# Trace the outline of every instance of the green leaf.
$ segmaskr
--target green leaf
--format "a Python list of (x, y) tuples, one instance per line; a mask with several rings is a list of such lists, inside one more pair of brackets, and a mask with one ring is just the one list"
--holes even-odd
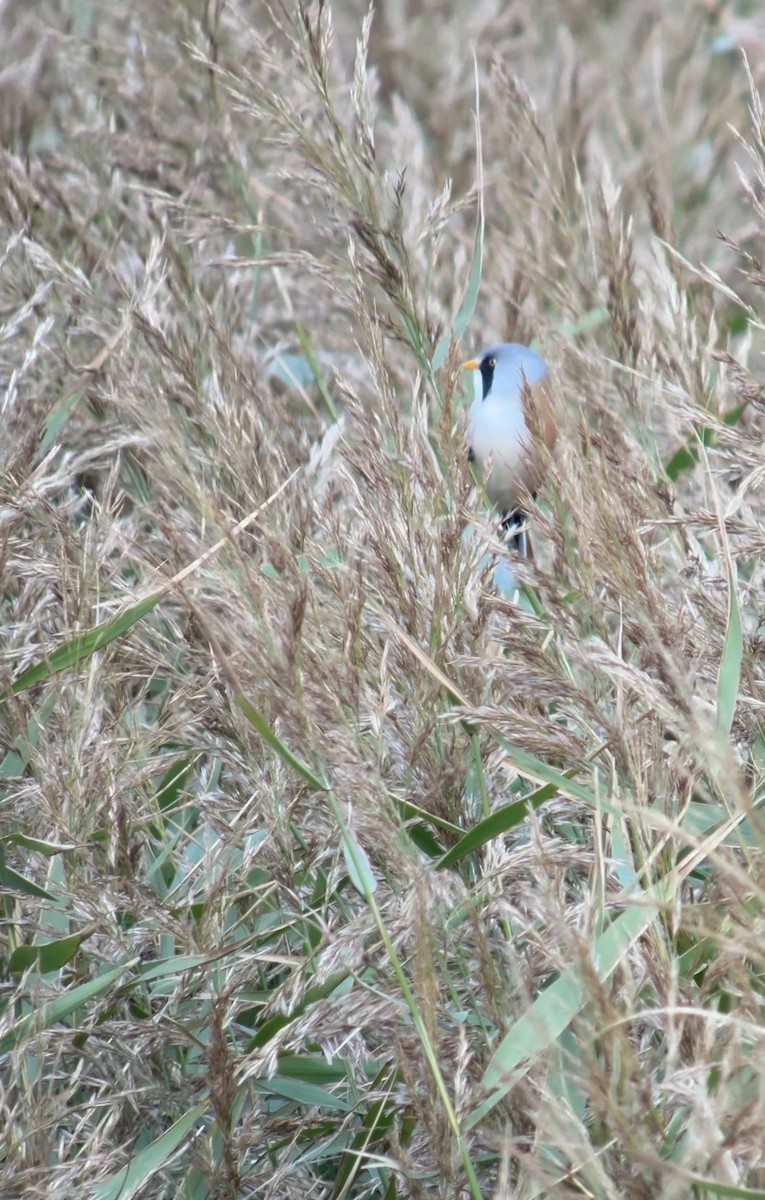
[(748, 403), (744, 401), (735, 406), (723, 415), (723, 421), (726, 426), (733, 427), (740, 423), (742, 417), (748, 407)]
[[(279, 1054), (277, 1066), (279, 1076), (283, 1078), (298, 1079), (304, 1082), (323, 1086), (341, 1083), (348, 1083), (352, 1073), (346, 1060), (342, 1058), (334, 1058), (328, 1062), (324, 1057), (313, 1056), (309, 1054)], [(374, 1064), (366, 1063), (362, 1069), (369, 1079), (373, 1078), (377, 1069)]]
[[(306, 355), (301, 354), (282, 352), (274, 357), (271, 366), (271, 374), (282, 383), (302, 389), (308, 386), (313, 381), (313, 374)], [(300, 338), (301, 329), (297, 327), (298, 338)]]
[(396, 1072), (386, 1065), (372, 1083), (372, 1093), (385, 1089), (385, 1094), (372, 1104), (365, 1114), (358, 1132), (345, 1152), (335, 1175), (330, 1200), (339, 1200), (348, 1193), (364, 1163), (365, 1156), (370, 1153), (370, 1148), (381, 1145), (385, 1140), (392, 1125), (397, 1108), (390, 1101), (390, 1095), (397, 1080)]
[(693, 448), (683, 447), (674, 454), (664, 468), (667, 476), (673, 483), (684, 472), (692, 469), (698, 463), (698, 451)]
[(50, 412), (44, 423), (44, 432), (37, 453), (38, 461), (43, 458), (48, 451), (55, 443), (70, 414), (81, 398), (85, 391), (85, 387), (77, 387), (55, 408)]
[(343, 852), (349, 876), (354, 887), (360, 895), (365, 896), (376, 891), (377, 887), (377, 881), (372, 871), (370, 862), (366, 852), (355, 837), (349, 832), (347, 836), (343, 838)]
[(28, 767), (38, 743), (40, 732), (55, 706), (56, 700), (55, 695), (51, 695), (46, 698), (35, 716), (30, 719), (25, 735), (18, 736), (14, 743), (15, 749), (10, 750), (0, 765), (0, 779), (21, 778)]
[(409, 822), (418, 821), (422, 823), (458, 836), (463, 832), (460, 826), (407, 800), (400, 799), (394, 795), (391, 798), (398, 812), (404, 821)]
[[(555, 1129), (552, 1141), (537, 1135), (535, 1147), (535, 1159), (542, 1169), (534, 1183), (530, 1181), (525, 1200), (534, 1200), (548, 1195), (543, 1173), (557, 1177), (566, 1171), (567, 1159), (564, 1147), (586, 1144), (589, 1136), (586, 1130), (587, 1098), (574, 1081), (584, 1066), (578, 1042), (571, 1028), (563, 1033), (550, 1054), (550, 1068), (540, 1092), (540, 1109), (536, 1121), (537, 1128)], [(578, 1167), (579, 1185), (586, 1184), (582, 1195), (600, 1196), (608, 1193), (599, 1156), (595, 1155), (588, 1161), (580, 1162)]]
[(277, 1013), (265, 1020), (247, 1044), (247, 1053), (264, 1046), (280, 1031), (303, 1015), (315, 1004), (327, 998), (338, 988), (343, 987), (346, 992), (352, 989), (353, 981), (347, 972), (338, 972), (329, 977), (325, 982), (308, 990), (300, 1004), (289, 1014)]
[[(534, 811), (559, 792), (557, 786), (551, 783), (542, 786), (522, 799), (502, 807), (480, 822), (465, 834), (435, 865), (436, 869), (441, 869), (452, 865), (468, 854), (519, 825), (528, 815), (530, 810)], [(570, 778), (573, 772), (566, 772), (566, 777)]]
[(200, 966), (211, 962), (211, 956), (203, 954), (180, 956), (156, 962), (142, 964), (140, 968), (141, 980), (148, 981), (165, 977), (169, 975), (179, 975), (187, 971), (195, 969)]
[(510, 762), (522, 776), (537, 782), (553, 784), (560, 793), (582, 801), (591, 807), (616, 816), (621, 815), (614, 807), (588, 789), (573, 780), (568, 773), (561, 773), (534, 756), (506, 741), (497, 734), (493, 734), (494, 740), (501, 746)]
[(164, 595), (164, 591), (158, 591), (121, 613), (116, 617), (83, 633), (79, 634), (53, 651), (42, 660), (22, 673), (11, 686), (11, 694), (16, 695), (33, 687), (54, 675), (88, 658), (121, 636), (156, 607)]
[(311, 376), (319, 391), (333, 421), (337, 424), (338, 414), (324, 377), (313, 352), (307, 333), (300, 324), (296, 322), (296, 330)]
[(268, 746), (273, 750), (313, 788), (318, 791), (329, 791), (329, 785), (313, 773), (310, 768), (291, 751), (274, 732), (265, 720), (243, 695), (236, 695), (237, 704), (245, 716)]
[(189, 756), (184, 756), (173, 763), (166, 772), (157, 791), (157, 800), (160, 810), (166, 814), (177, 807), (193, 769), (193, 759)]
[[(728, 823), (730, 819), (729, 814), (719, 805), (705, 802), (691, 801), (687, 806), (681, 827), (697, 837), (702, 837)], [(726, 846), (738, 846), (747, 845), (753, 848), (760, 846), (759, 821), (756, 825), (746, 818), (727, 834), (720, 844)], [(752, 812), (758, 812), (765, 804), (765, 793), (752, 806)]]
[(689, 979), (701, 972), (714, 960), (717, 954), (717, 948), (712, 938), (706, 937), (699, 941), (692, 943), (690, 947), (676, 957), (677, 971), (680, 978)]
[(41, 1007), (19, 1019), (0, 1039), (0, 1055), (24, 1044), (43, 1030), (62, 1021), (78, 1008), (108, 991), (119, 978), (139, 960), (135, 959), (89, 982), (70, 989), (54, 1000), (44, 1003)]
[(416, 823), (406, 827), (405, 833), (415, 847), (429, 858), (438, 860), (444, 853), (444, 848), (429, 828), (424, 823)]
[(743, 643), (741, 613), (738, 601), (736, 569), (733, 560), (728, 560), (728, 617), (724, 648), (719, 670), (717, 689), (717, 720), (718, 732), (725, 737), (730, 736), (739, 690)]
[(24, 945), (17, 947), (10, 958), (8, 968), (11, 973), (20, 973), (36, 963), (42, 973), (46, 973), (59, 970), (74, 957), (83, 939), (83, 934), (76, 934), (40, 945)]
[(321, 1108), (336, 1111), (348, 1112), (353, 1105), (345, 1098), (337, 1096), (316, 1085), (293, 1079), (286, 1079), (276, 1076), (266, 1081), (261, 1079), (256, 1082), (256, 1087), (259, 1092), (266, 1095), (270, 1094), (297, 1102), (309, 1108)]
[[(665, 473), (671, 481), (675, 481), (680, 474), (693, 468), (699, 462), (700, 446), (709, 447), (715, 445), (715, 429), (710, 426), (700, 426), (696, 430), (692, 439), (683, 447), (676, 451), (665, 467)], [(727, 426), (732, 427), (738, 424), (747, 407), (746, 403), (740, 403), (721, 416), (723, 423)]]
[[(587, 1001), (585, 986), (578, 968), (572, 968), (564, 973), (539, 996), (525, 1013), (516, 1021), (495, 1052), (484, 1075), (483, 1086), (493, 1093), (473, 1111), (468, 1120), (468, 1128), (474, 1127), (507, 1093), (525, 1073), (534, 1057), (548, 1050), (575, 1018)], [(641, 902), (625, 910), (594, 943), (593, 964), (598, 978), (602, 983), (609, 977), (634, 942), (654, 920), (659, 910), (660, 888), (641, 896)]]
[(14, 832), (0, 837), (0, 844), (9, 845), (19, 845), (31, 850), (50, 856), (76, 849), (76, 843), (55, 843), (36, 838), (20, 832)]
[(690, 1174), (685, 1177), (691, 1185), (714, 1196), (737, 1198), (741, 1200), (765, 1200), (765, 1190), (755, 1190), (711, 1180), (700, 1176)]
[(57, 897), (9, 867), (4, 862), (0, 861), (0, 888), (10, 891), (15, 891), (41, 899), (45, 899), (54, 903), (58, 903)]
[(13, 779), (18, 779), (23, 777), (27, 764), (22, 756), (16, 751), (11, 750), (5, 756), (0, 765), (0, 780)]
[(206, 1100), (186, 1113), (163, 1134), (135, 1156), (127, 1166), (106, 1180), (97, 1184), (90, 1193), (92, 1200), (129, 1200), (146, 1184), (155, 1180), (155, 1175), (170, 1156), (202, 1119), (209, 1105)]
[(670, 480), (674, 482), (680, 474), (693, 468), (699, 462), (700, 448), (714, 445), (714, 430), (708, 426), (701, 426), (696, 430), (692, 440), (674, 454), (665, 467), (665, 471)]

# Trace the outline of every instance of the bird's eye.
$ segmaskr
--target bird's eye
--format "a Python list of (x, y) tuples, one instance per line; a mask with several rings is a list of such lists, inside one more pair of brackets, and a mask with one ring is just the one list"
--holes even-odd
[(496, 367), (496, 363), (497, 361), (495, 357), (490, 357), (488, 360), (488, 364), (489, 368), (493, 369)]

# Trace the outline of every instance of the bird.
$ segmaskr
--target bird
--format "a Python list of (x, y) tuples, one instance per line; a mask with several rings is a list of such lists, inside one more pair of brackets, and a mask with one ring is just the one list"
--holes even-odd
[(468, 458), (476, 467), (483, 477), (488, 498), (500, 513), (500, 530), (515, 550), (529, 549), (524, 530), (526, 517), (521, 504), (521, 488), (534, 496), (543, 478), (547, 456), (542, 446), (550, 453), (554, 450), (557, 434), (547, 365), (542, 357), (529, 347), (516, 343), (499, 343), (483, 351), (478, 358), (471, 359), (462, 364), (463, 370), (480, 371), (482, 395), (476, 395), (469, 411), (467, 425)]

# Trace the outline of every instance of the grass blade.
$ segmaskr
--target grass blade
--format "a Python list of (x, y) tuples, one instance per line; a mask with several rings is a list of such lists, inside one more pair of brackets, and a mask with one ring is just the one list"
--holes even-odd
[(6, 891), (15, 891), (41, 899), (45, 899), (58, 904), (57, 898), (51, 893), (17, 872), (5, 864), (0, 854), (0, 888)]
[(736, 1200), (765, 1200), (765, 1191), (759, 1189), (755, 1190), (731, 1184), (710, 1180), (704, 1177), (694, 1175), (688, 1177), (688, 1182), (699, 1190), (699, 1194), (703, 1196), (705, 1192), (710, 1196), (730, 1197)]
[(310, 1109), (314, 1108), (345, 1112), (349, 1111), (351, 1104), (344, 1098), (306, 1081), (294, 1079), (286, 1079), (277, 1075), (266, 1081), (258, 1081), (256, 1088), (260, 1093), (294, 1101)]
[(336, 1174), (330, 1200), (339, 1200), (348, 1193), (364, 1163), (365, 1155), (370, 1152), (370, 1148), (383, 1143), (393, 1122), (395, 1107), (391, 1104), (390, 1097), (396, 1082), (396, 1073), (385, 1067), (376, 1078), (373, 1085), (374, 1089), (381, 1087), (385, 1089), (385, 1094), (373, 1103), (364, 1116), (359, 1131), (344, 1154)]
[[(561, 976), (543, 992), (516, 1022), (498, 1047), (484, 1075), (483, 1086), (493, 1094), (473, 1111), (468, 1121), (468, 1128), (475, 1126), (506, 1094), (523, 1075), (534, 1057), (546, 1051), (568, 1027), (586, 1003), (587, 991), (577, 968), (572, 968)], [(642, 904), (632, 906), (622, 913), (596, 941), (593, 958), (598, 979), (604, 983), (631, 947), (657, 916), (659, 909), (659, 894), (657, 888), (655, 898), (644, 895)]]
[(717, 686), (717, 716), (718, 732), (725, 737), (729, 737), (732, 725), (739, 693), (743, 644), (742, 624), (737, 592), (737, 581), (735, 565), (726, 554), (728, 569), (728, 617), (723, 652), (720, 664)]
[(535, 811), (559, 792), (556, 784), (548, 783), (521, 799), (499, 809), (473, 827), (435, 864), (436, 869), (442, 869), (452, 865), (468, 854), (519, 825), (526, 817), (530, 810)]
[(230, 539), (247, 529), (286, 489), (298, 473), (296, 468), (264, 502), (240, 521), (223, 537), (151, 594), (110, 620), (75, 637), (55, 650), (43, 660), (22, 673), (13, 683), (9, 692), (0, 694), (0, 701), (24, 691), (89, 657), (124, 634), (153, 610), (172, 589), (180, 584), (203, 564), (214, 558)]
[(83, 939), (84, 934), (75, 934), (40, 945), (21, 945), (14, 951), (9, 960), (8, 969), (12, 974), (20, 973), (36, 963), (43, 974), (59, 970), (75, 956)]
[(295, 327), (299, 342), (313, 378), (333, 422), (337, 423), (339, 416), (322, 371), (313, 352), (308, 335), (305, 329), (297, 322)]
[(328, 791), (329, 785), (321, 779), (300, 759), (287, 747), (257, 710), (241, 695), (237, 695), (236, 700), (238, 706), (266, 744), (310, 786), (318, 791)]
[(45, 1003), (41, 1007), (18, 1020), (0, 1039), (0, 1054), (6, 1053), (10, 1050), (22, 1045), (44, 1029), (62, 1021), (78, 1008), (109, 991), (125, 972), (135, 965), (137, 958), (95, 979), (71, 989), (52, 1001)]
[(349, 831), (348, 842), (343, 841), (343, 853), (351, 882), (360, 895), (364, 896), (369, 892), (374, 893), (377, 888), (377, 881), (373, 873), (368, 855), (356, 838)]
[(104, 623), (76, 636), (49, 654), (46, 658), (24, 671), (12, 684), (10, 694), (17, 695), (45, 681), (54, 675), (90, 657), (123, 635), (155, 608), (164, 595), (164, 591), (159, 591)]
[(147, 1182), (151, 1181), (167, 1160), (201, 1120), (208, 1108), (208, 1103), (204, 1101), (186, 1113), (158, 1138), (135, 1156), (129, 1165), (95, 1187), (92, 1192), (92, 1200), (130, 1200)]
[(0, 837), (0, 844), (10, 846), (19, 845), (47, 856), (51, 856), (76, 849), (76, 843), (54, 843), (19, 832), (14, 832)]

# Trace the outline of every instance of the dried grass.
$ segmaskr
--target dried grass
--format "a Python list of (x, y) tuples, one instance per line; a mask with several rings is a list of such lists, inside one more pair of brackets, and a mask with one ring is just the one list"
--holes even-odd
[[(760, 373), (765, 122), (758, 96), (765, 60), (756, 18), (714, 5), (536, 3), (389, 6), (372, 17), (356, 4), (108, 4), (43, 2), (0, 11), (2, 495), (2, 961), (0, 1190), (4, 1196), (665, 1197), (765, 1194), (763, 983), (763, 494), (765, 411)], [(465, 462), (457, 347), (437, 371), (432, 357), (465, 295), (473, 253), (477, 197), (472, 43), (477, 55), (486, 229), (481, 289), (465, 343), (536, 339), (552, 367), (561, 448), (531, 517), (537, 559), (511, 561), (524, 592), (512, 601), (494, 586), (486, 549), (501, 555)], [(52, 655), (161, 587), (162, 600), (109, 645), (89, 644), (60, 672)], [(443, 870), (437, 859), (493, 814), (500, 824)], [(489, 1109), (483, 1078), (518, 1053)], [(556, 1031), (545, 1003), (566, 988), (567, 1017)], [(607, 973), (606, 940), (631, 928)]]

